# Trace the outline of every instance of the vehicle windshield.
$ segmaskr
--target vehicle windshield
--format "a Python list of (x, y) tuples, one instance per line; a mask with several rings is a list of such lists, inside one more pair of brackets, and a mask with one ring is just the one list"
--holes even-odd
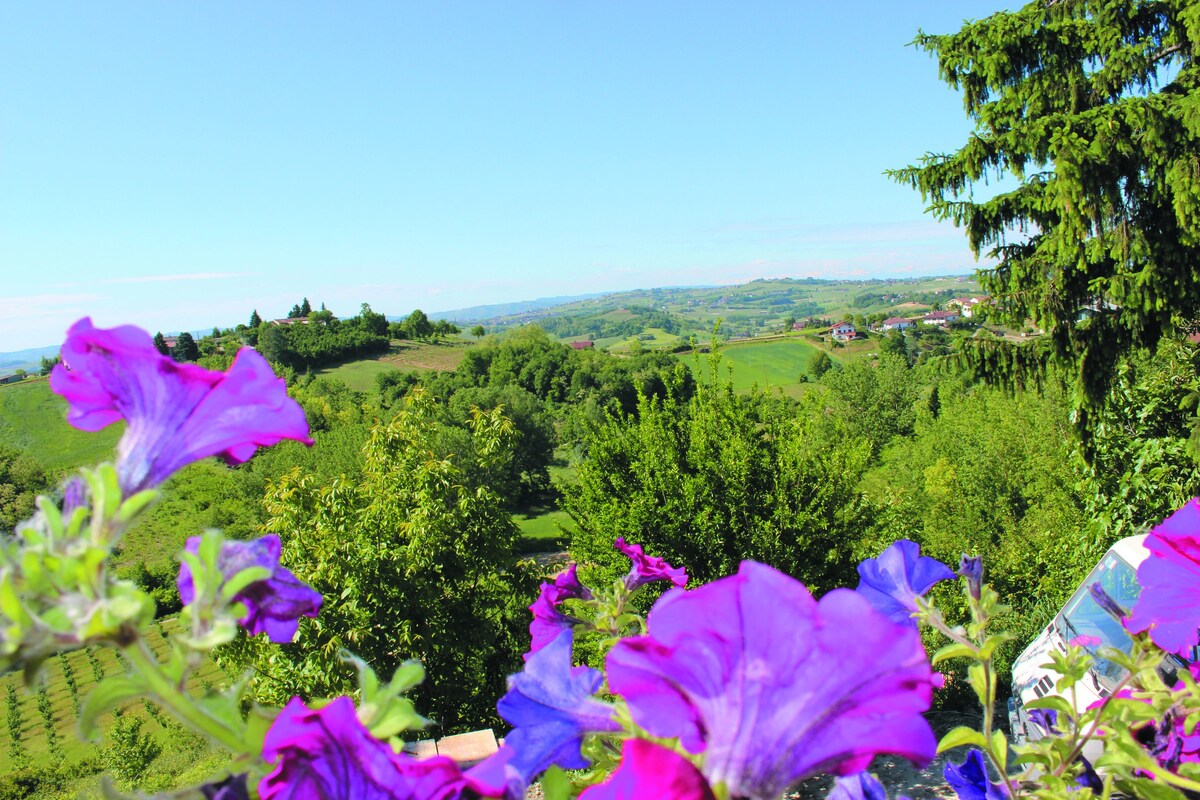
[[(1098, 581), (1107, 593), (1123, 608), (1131, 610), (1141, 590), (1136, 580), (1136, 570), (1114, 552), (1109, 552), (1089, 575), (1055, 620), (1059, 635), (1067, 642), (1081, 636), (1100, 640), (1080, 642), (1094, 657), (1100, 647), (1113, 647), (1129, 653), (1133, 644), (1119, 622), (1098, 606), (1089, 594), (1089, 587)], [(1107, 659), (1096, 657), (1095, 670), (1101, 682), (1110, 689), (1125, 677), (1125, 670)]]

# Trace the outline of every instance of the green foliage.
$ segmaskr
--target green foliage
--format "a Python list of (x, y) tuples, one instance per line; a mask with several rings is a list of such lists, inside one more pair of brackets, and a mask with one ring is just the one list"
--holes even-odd
[(477, 339), (481, 339), (482, 337), (486, 335), (486, 328), (482, 325), (475, 325), (470, 329), (470, 334)]
[(811, 359), (808, 366), (807, 374), (812, 377), (818, 379), (831, 369), (833, 368), (833, 362), (829, 354), (824, 351), (821, 351)]
[(200, 349), (190, 332), (183, 331), (176, 338), (176, 343), (174, 349), (170, 352), (176, 361), (187, 362), (193, 362), (199, 359), (201, 355)]
[[(1122, 353), (1153, 346), (1200, 316), (1200, 173), (1195, 162), (1200, 143), (1200, 72), (1193, 58), (1200, 41), (1200, 6), (1185, 1), (1111, 0), (1048, 3), (1037, 0), (1014, 12), (999, 12), (948, 35), (919, 34), (914, 44), (937, 57), (940, 77), (963, 94), (966, 113), (976, 126), (967, 143), (951, 154), (931, 154), (891, 176), (920, 190), (935, 216), (962, 226), (976, 255), (988, 250), (1000, 263), (979, 273), (980, 285), (993, 296), (988, 316), (1018, 328), (1029, 318), (1049, 335), (1029, 346), (998, 339), (970, 341), (963, 354), (978, 374), (1007, 385), (1040, 384), (1051, 362), (1067, 366), (1074, 383), (1081, 424), (1103, 401)], [(1005, 175), (1016, 187), (976, 199), (975, 190)]]
[(164, 336), (160, 330), (153, 336), (153, 344), (160, 354), (165, 355), (170, 355), (170, 349), (168, 346)]
[(27, 518), (33, 513), (36, 496), (49, 490), (51, 482), (42, 465), (31, 455), (0, 445), (0, 531), (8, 532), (13, 530), (17, 523)]
[(486, 486), (471, 483), (471, 475), (486, 475), (513, 456), (513, 425), (498, 411), (476, 413), (472, 419), (470, 449), (453, 455), (437, 451), (447, 431), (431, 398), (417, 391), (388, 425), (375, 426), (363, 451), (361, 477), (353, 482), (338, 477), (324, 482), (295, 470), (272, 483), (267, 494), (268, 528), (282, 536), (286, 565), (326, 597), (319, 619), (302, 623), (296, 648), (277, 649), (252, 639), (235, 642), (226, 657), (254, 663), (262, 676), (253, 687), (259, 696), (284, 703), (291, 695), (326, 696), (353, 688), (352, 673), (338, 657), (339, 648), (351, 649), (382, 674), (391, 674), (406, 658), (420, 658), (431, 678), (413, 694), (450, 731), (495, 723), (494, 699), (503, 692), (504, 676), (517, 668), (527, 643), (523, 634), (536, 585), (510, 561), (517, 532), (501, 498)]
[(1116, 368), (1109, 397), (1095, 415), (1090, 447), (1092, 458), (1087, 468), (1086, 510), (1092, 537), (1098, 543), (1107, 543), (1141, 531), (1147, 526), (1158, 522), (1200, 492), (1200, 473), (1193, 444), (1196, 404), (1200, 387), (1199, 354), (1192, 345), (1163, 341), (1154, 356), (1136, 355), (1123, 360)]
[(248, 327), (253, 329), (259, 327), (262, 323), (262, 319), (255, 308), (249, 318)]
[(841, 369), (826, 372), (821, 380), (830, 390), (831, 400), (853, 436), (870, 442), (873, 456), (897, 436), (906, 436), (912, 433), (916, 417), (915, 405), (918, 393), (918, 379), (901, 358), (884, 353), (875, 364), (865, 359), (850, 360)]
[(270, 362), (298, 371), (310, 370), (332, 363), (386, 352), (388, 345), (386, 327), (380, 332), (380, 321), (386, 322), (384, 316), (371, 311), (369, 305), (363, 304), (366, 315), (346, 320), (337, 320), (328, 315), (322, 319), (319, 312), (306, 324), (272, 325), (260, 328), (256, 347)]
[(939, 384), (940, 412), (936, 418), (927, 412), (917, 419), (916, 436), (896, 441), (885, 454), (878, 470), (886, 485), (872, 494), (880, 508), (874, 544), (864, 538), (862, 555), (870, 555), (895, 538), (912, 538), (920, 543), (925, 553), (953, 565), (964, 552), (983, 556), (989, 579), (1014, 610), (1001, 622), (1016, 635), (1015, 644), (1001, 653), (1000, 666), (1005, 673), (1012, 658), (1062, 604), (1107, 546), (1089, 542), (1081, 535), (1085, 521), (1076, 455), (1077, 443), (1061, 395), (1042, 397), (1026, 392), (1011, 397), (996, 389)]
[(798, 411), (788, 402), (759, 395), (737, 396), (729, 385), (703, 385), (691, 400), (640, 398), (636, 415), (613, 415), (591, 427), (584, 441), (587, 457), (579, 466), (579, 484), (564, 489), (564, 506), (579, 528), (569, 548), (577, 561), (599, 567), (604, 577), (615, 577), (629, 567), (612, 546), (619, 535), (686, 569), (695, 581), (705, 582), (735, 571), (743, 558), (766, 562), (797, 577), (818, 592), (851, 582), (854, 574), (848, 550), (865, 521), (855, 488), (866, 464), (870, 445), (849, 436), (843, 425), (821, 412), (818, 399), (805, 399)]
[(162, 745), (150, 734), (141, 732), (145, 720), (140, 717), (128, 713), (117, 717), (108, 732), (109, 744), (103, 751), (102, 760), (105, 770), (121, 787), (132, 788), (138, 786), (147, 773), (151, 765), (162, 751)]

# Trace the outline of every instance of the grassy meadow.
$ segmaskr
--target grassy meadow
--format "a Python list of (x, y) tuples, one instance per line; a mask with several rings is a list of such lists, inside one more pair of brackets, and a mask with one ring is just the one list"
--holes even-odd
[(369, 391), (375, 388), (376, 375), (396, 370), (425, 372), (454, 370), (472, 343), (464, 341), (423, 342), (411, 340), (393, 340), (387, 354), (374, 358), (353, 361), (317, 371), (317, 375), (341, 380), (356, 391)]
[[(748, 391), (755, 386), (761, 389), (781, 389), (790, 396), (796, 396), (804, 391), (800, 376), (807, 373), (810, 362), (823, 348), (799, 336), (788, 336), (759, 341), (735, 342), (722, 345), (720, 370), (727, 370), (735, 391)], [(702, 353), (698, 355), (700, 376), (706, 379), (710, 376), (710, 365), (707, 354)], [(688, 352), (677, 356), (693, 369), (697, 369), (696, 357)], [(829, 352), (835, 360), (843, 358), (841, 348)]]
[(0, 444), (33, 454), (47, 469), (56, 472), (69, 470), (84, 464), (92, 464), (111, 458), (124, 423), (117, 423), (99, 432), (91, 433), (76, 430), (66, 422), (67, 402), (51, 392), (47, 379), (38, 379), (0, 386)]

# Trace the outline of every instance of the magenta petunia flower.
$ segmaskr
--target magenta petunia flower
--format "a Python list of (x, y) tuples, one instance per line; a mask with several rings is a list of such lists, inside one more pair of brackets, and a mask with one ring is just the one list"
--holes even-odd
[(912, 615), (917, 611), (916, 598), (922, 596), (937, 582), (956, 578), (955, 573), (948, 566), (933, 558), (921, 556), (919, 545), (909, 540), (899, 540), (888, 546), (878, 558), (865, 560), (858, 565), (860, 581), (856, 591), (865, 598), (876, 608), (894, 621), (916, 625)]
[(622, 537), (615, 540), (614, 547), (632, 561), (631, 569), (625, 579), (626, 590), (633, 591), (645, 584), (661, 580), (670, 581), (674, 586), (682, 588), (686, 585), (687, 578), (686, 570), (682, 567), (674, 568), (661, 558), (646, 555), (640, 545), (628, 545)]
[(529, 607), (533, 617), (530, 624), (531, 644), (530, 651), (523, 656), (526, 660), (554, 639), (565, 630), (570, 630), (581, 621), (558, 610), (558, 604), (569, 598), (589, 599), (593, 596), (590, 590), (579, 582), (577, 575), (577, 564), (572, 563), (569, 568), (559, 573), (552, 583), (541, 583), (539, 597)]
[(649, 797), (658, 800), (715, 800), (713, 792), (704, 777), (691, 762), (677, 753), (653, 742), (640, 739), (625, 740), (620, 765), (603, 784), (587, 788), (579, 795), (579, 800), (644, 800)]
[(123, 418), (128, 424), (118, 446), (118, 470), (122, 488), (127, 494), (158, 485), (181, 467), (212, 455), (236, 463), (248, 460), (257, 449), (289, 438), (311, 445), (306, 418), (300, 406), (287, 396), (284, 381), (275, 376), (266, 360), (251, 348), (240, 349), (228, 373), (212, 372), (191, 364), (178, 364), (158, 352), (147, 332), (132, 326), (96, 329), (88, 317), (73, 324), (61, 351), (63, 363), (53, 369), (49, 386), (69, 402), (68, 422), (80, 430), (95, 431)]
[(523, 671), (508, 677), (509, 690), (497, 703), (498, 714), (515, 728), (505, 737), (506, 745), (514, 751), (507, 765), (525, 787), (552, 764), (571, 769), (582, 769), (590, 764), (580, 751), (583, 738), (588, 733), (618, 731), (621, 727), (614, 717), (614, 708), (595, 699), (594, 695), (602, 683), (600, 671), (584, 666), (572, 667), (573, 633), (567, 629), (529, 658)]
[[(250, 584), (233, 597), (233, 602), (245, 604), (248, 613), (238, 621), (252, 635), (265, 632), (273, 643), (288, 643), (294, 638), (300, 616), (316, 617), (322, 604), (322, 595), (298, 580), (292, 572), (280, 565), (281, 546), (278, 536), (270, 534), (256, 540), (247, 542), (232, 540), (225, 541), (218, 557), (218, 566), (223, 576), (228, 578), (249, 567), (262, 567), (271, 571), (271, 577)], [(184, 561), (180, 568), (177, 584), (183, 604), (188, 606), (194, 599), (194, 586), (190, 567)], [(190, 537), (185, 549), (192, 553), (198, 553), (200, 537)]]
[(394, 752), (389, 745), (374, 738), (358, 719), (353, 702), (347, 697), (339, 697), (318, 710), (309, 709), (300, 698), (293, 698), (274, 721), (264, 740), (263, 759), (274, 764), (274, 769), (258, 783), (261, 800), (339, 800), (344, 797), (359, 800), (457, 800), (473, 796), (496, 797), (503, 796), (497, 788), (482, 783), (463, 773), (452, 759), (441, 756), (420, 760)]
[(648, 635), (618, 641), (607, 657), (609, 689), (625, 699), (634, 722), (656, 737), (678, 737), (686, 751), (704, 754), (701, 770), (711, 784), (725, 782), (732, 796), (751, 799), (779, 797), (792, 784), (824, 771), (843, 776), (864, 770), (876, 754), (897, 754), (921, 765), (931, 761), (937, 740), (921, 714), (930, 706), (935, 679), (916, 629), (893, 623), (856, 592), (835, 589), (817, 602), (800, 582), (763, 564), (746, 561), (737, 574), (689, 591), (669, 590), (648, 614)]
[(1144, 543), (1151, 555), (1138, 567), (1137, 576), (1141, 592), (1131, 614), (1122, 622), (1130, 632), (1148, 631), (1152, 641), (1166, 651), (1186, 655), (1198, 642), (1197, 632), (1200, 619), (1195, 610), (1200, 606), (1200, 499), (1193, 499), (1150, 532)]

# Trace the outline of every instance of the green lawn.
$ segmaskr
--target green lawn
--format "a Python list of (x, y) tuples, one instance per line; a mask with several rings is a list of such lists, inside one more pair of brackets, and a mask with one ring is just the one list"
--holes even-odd
[[(798, 338), (782, 338), (757, 342), (737, 343), (724, 345), (721, 350), (721, 370), (731, 370), (731, 380), (736, 391), (748, 391), (754, 384), (763, 389), (779, 387), (789, 394), (798, 394), (801, 390), (800, 375), (807, 372), (809, 362), (820, 350), (815, 346)], [(709, 367), (707, 354), (700, 354), (700, 369), (707, 378)], [(678, 356), (694, 368), (695, 362), (691, 354), (686, 353)]]
[(532, 516), (521, 514), (514, 514), (513, 519), (521, 530), (522, 536), (526, 538), (542, 539), (555, 538), (565, 535), (558, 525), (571, 526), (571, 519), (567, 512), (559, 510), (551, 510), (546, 512)]
[(376, 386), (376, 376), (380, 374), (397, 371), (401, 368), (393, 362), (374, 360), (363, 360), (345, 363), (336, 367), (319, 370), (318, 375), (342, 381), (352, 389), (365, 392), (374, 390)]
[(117, 440), (124, 428), (123, 423), (116, 423), (99, 432), (89, 433), (76, 430), (66, 423), (67, 403), (51, 391), (45, 379), (0, 386), (0, 444), (30, 453), (51, 471), (66, 471), (112, 458)]

